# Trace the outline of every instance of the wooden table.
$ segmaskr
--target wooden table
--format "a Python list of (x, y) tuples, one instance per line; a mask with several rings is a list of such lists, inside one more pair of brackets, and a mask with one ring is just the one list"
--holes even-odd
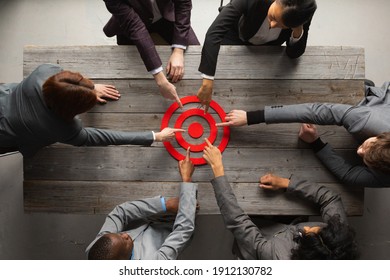
[[(158, 195), (177, 196), (180, 179), (176, 160), (171, 157), (161, 143), (155, 143), (151, 147), (125, 146), (93, 147), (75, 147), (58, 144), (42, 149), (34, 158), (24, 160), (24, 199), (25, 211), (101, 214), (110, 212), (114, 206), (125, 201)], [(309, 102), (326, 102), (355, 104), (361, 100), (364, 94), (364, 82), (365, 72), (364, 49), (355, 47), (307, 47), (305, 54), (297, 60), (288, 59), (284, 54), (284, 47), (223, 46), (220, 52), (213, 98), (227, 112), (233, 109), (255, 110), (261, 109), (266, 105), (291, 104)], [(329, 173), (306, 144), (298, 141), (299, 124), (282, 124), (268, 125), (262, 124), (231, 129), (230, 141), (223, 155), (226, 174), (231, 182), (240, 205), (249, 214), (280, 215), (315, 215), (319, 213), (317, 208), (295, 197), (279, 192), (264, 191), (258, 188), (258, 178), (268, 172), (287, 177), (292, 174), (323, 184), (341, 193), (348, 215), (363, 215), (363, 189), (342, 186), (333, 175)], [(66, 70), (77, 71), (99, 83), (115, 84), (122, 96), (119, 101), (96, 107), (81, 117), (85, 126), (132, 131), (159, 130), (163, 114), (172, 103), (160, 97), (154, 79), (147, 73), (135, 46), (61, 46), (57, 47), (27, 46), (24, 50), (24, 77), (42, 63), (60, 64)], [(201, 83), (198, 67), (202, 47), (190, 46), (185, 55), (185, 79), (176, 85), (179, 96), (195, 95)], [(199, 183), (200, 214), (219, 214), (210, 180), (213, 172), (206, 165), (197, 167), (192, 180)], [(343, 128), (335, 126), (320, 126), (319, 131), (323, 139), (348, 158), (355, 161), (357, 144)], [(164, 63), (168, 59), (171, 47), (159, 45), (158, 50)]]

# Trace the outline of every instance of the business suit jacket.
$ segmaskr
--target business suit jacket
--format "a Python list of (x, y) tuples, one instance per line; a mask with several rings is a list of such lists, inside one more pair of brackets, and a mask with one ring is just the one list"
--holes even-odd
[[(390, 132), (390, 82), (386, 82), (380, 87), (376, 87), (370, 86), (366, 87), (365, 97), (361, 102), (354, 106), (345, 104), (319, 103), (310, 103), (290, 105), (266, 106), (264, 110), (265, 120), (266, 124), (277, 123), (309, 123), (321, 125), (333, 125), (344, 126), (347, 131), (352, 134), (358, 142), (362, 142), (371, 137), (376, 136), (384, 132)], [(368, 187), (390, 187), (390, 175), (371, 169), (364, 165), (352, 165), (340, 156), (327, 144), (323, 149), (316, 153), (326, 167), (344, 183), (356, 186), (356, 185)]]
[(164, 213), (160, 196), (131, 202), (127, 202), (117, 206), (107, 217), (103, 226), (95, 239), (86, 249), (87, 254), (95, 242), (102, 236), (108, 233), (116, 233), (125, 232), (132, 238), (134, 243), (132, 259), (139, 260), (143, 259), (166, 260), (177, 259), (178, 256), (189, 242), (195, 227), (196, 200), (197, 184), (182, 182), (180, 189), (180, 200), (179, 207), (174, 224), (167, 222), (154, 222), (149, 219), (152, 215)]
[[(153, 15), (153, 10), (150, 1), (144, 0), (104, 0), (108, 11), (113, 15), (103, 29), (104, 33), (109, 37), (121, 34), (129, 38), (136, 46), (147, 69), (149, 71), (159, 68), (162, 64), (161, 60), (157, 52), (153, 41), (149, 33), (148, 28), (152, 25)], [(173, 36), (171, 44), (176, 44), (186, 46), (190, 44), (199, 44), (199, 43), (190, 25), (190, 21), (192, 5), (191, 0), (156, 0), (162, 16), (165, 20), (174, 23)]]
[(347, 217), (340, 196), (324, 186), (316, 185), (297, 178), (292, 178), (286, 192), (295, 194), (315, 203), (319, 206), (320, 211), (323, 222), (313, 222), (301, 223), (294, 225), (283, 225), (279, 224), (278, 228), (274, 233), (271, 238), (266, 238), (263, 233), (261, 228), (257, 227), (239, 205), (226, 176), (222, 176), (216, 178), (211, 181), (213, 186), (217, 202), (221, 212), (226, 228), (230, 230), (233, 234), (237, 243), (238, 248), (237, 257), (243, 259), (252, 260), (259, 259), (263, 260), (278, 259), (291, 259), (291, 250), (298, 247), (297, 239), (304, 226), (316, 226), (325, 227), (328, 220), (338, 214), (342, 223), (347, 223)]
[(153, 132), (125, 132), (102, 129), (83, 127), (80, 120), (76, 118), (69, 122), (65, 121), (58, 117), (47, 107), (42, 95), (42, 85), (49, 77), (62, 71), (63, 69), (57, 65), (47, 64), (43, 64), (35, 69), (31, 74), (18, 84), (6, 84), (0, 85), (0, 147), (17, 147), (20, 152), (25, 156), (32, 156), (41, 148), (57, 142), (78, 146), (98, 146), (131, 144), (138, 145), (151, 145), (153, 142)]
[[(221, 43), (225, 35), (232, 29), (238, 29), (240, 24), (240, 32), (243, 37), (244, 43), (249, 44), (248, 40), (252, 38), (257, 32), (267, 16), (268, 10), (274, 0), (234, 0), (223, 8), (208, 30), (206, 36), (202, 52), (201, 60), (199, 68), (200, 72), (211, 76), (215, 76), (218, 55)], [(310, 23), (310, 21), (303, 25), (304, 33), (300, 40), (292, 45), (288, 44), (293, 30), (287, 29), (282, 30), (279, 37), (275, 40), (264, 45), (281, 45), (286, 41), (286, 54), (291, 58), (296, 58), (302, 55), (305, 51)]]

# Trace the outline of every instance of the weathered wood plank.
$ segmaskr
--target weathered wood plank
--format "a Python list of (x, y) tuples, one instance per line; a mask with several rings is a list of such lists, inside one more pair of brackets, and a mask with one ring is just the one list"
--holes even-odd
[[(75, 148), (70, 152), (69, 148), (55, 147), (42, 149), (34, 158), (24, 160), (24, 171), (26, 180), (68, 180), (93, 181), (97, 180), (106, 181), (181, 181), (177, 168), (177, 161), (168, 154), (164, 147), (108, 146), (110, 147), (85, 147)], [(288, 177), (293, 174), (314, 182), (336, 182), (335, 177), (326, 170), (311, 150), (283, 149), (233, 148), (228, 147), (223, 154), (225, 169), (226, 173), (233, 182), (257, 182), (259, 177), (269, 172)], [(201, 166), (196, 169), (193, 178), (196, 182), (209, 181), (212, 177), (212, 172), (208, 166)], [(356, 152), (352, 150), (340, 150), (341, 154), (353, 161), (357, 160)], [(203, 153), (192, 153), (192, 157), (201, 157)], [(180, 150), (184, 154), (185, 150)]]
[[(233, 109), (256, 110), (262, 109), (264, 106), (280, 104), (292, 104), (314, 102), (322, 103), (325, 102), (331, 103), (356, 104), (364, 97), (364, 90), (363, 81), (357, 80), (248, 80), (216, 80), (214, 90), (213, 99), (227, 112)], [(104, 80), (95, 82), (115, 85), (121, 94), (121, 99), (101, 106), (96, 106), (90, 112), (123, 112), (146, 113), (164, 113), (173, 102), (161, 97), (154, 82), (150, 80), (128, 80)], [(185, 80), (176, 84), (178, 94), (181, 97), (196, 95), (202, 81)]]
[[(222, 46), (218, 60), (216, 77), (226, 79), (353, 79), (364, 79), (365, 64), (364, 59), (364, 49), (356, 47), (328, 47), (308, 46), (304, 55), (294, 60), (289, 59), (284, 53), (286, 47), (264, 46)], [(64, 69), (75, 71), (94, 79), (152, 79), (151, 75), (147, 73), (135, 46), (25, 46), (24, 51), (24, 77), (39, 65), (43, 63), (52, 63), (61, 65)], [(201, 53), (201, 46), (190, 46), (185, 55), (185, 79), (201, 79), (198, 70)], [(167, 62), (171, 52), (171, 46), (156, 46), (162, 60)], [(267, 67), (258, 67), (263, 64)]]
[[(168, 197), (178, 196), (179, 190), (179, 182), (155, 182), (151, 183), (139, 182), (110, 182), (92, 181), (88, 182), (80, 181), (24, 181), (24, 187), (25, 211), (35, 211), (96, 214), (107, 214), (117, 205), (128, 200), (134, 200), (161, 195)], [(319, 211), (310, 203), (291, 195), (280, 192), (268, 191), (258, 188), (257, 183), (233, 183), (232, 186), (240, 205), (246, 213), (254, 215), (258, 214), (265, 215), (273, 214), (284, 215), (318, 215)], [(337, 184), (326, 184), (326, 186), (341, 194), (343, 203), (348, 215), (360, 215), (363, 211), (363, 190), (358, 188), (348, 189)], [(200, 183), (198, 187), (198, 200), (200, 207), (199, 214), (220, 214), (211, 183)]]

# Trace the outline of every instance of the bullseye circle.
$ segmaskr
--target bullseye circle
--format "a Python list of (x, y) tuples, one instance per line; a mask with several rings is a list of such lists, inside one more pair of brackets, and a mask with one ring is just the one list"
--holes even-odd
[[(185, 120), (193, 116), (197, 116), (206, 120), (210, 128), (210, 135), (206, 138), (213, 144), (217, 137), (218, 131), (215, 120), (210, 113), (205, 114), (203, 110), (194, 108), (186, 111), (179, 115), (174, 125), (175, 128), (181, 128)], [(190, 152), (201, 152), (207, 144), (205, 143), (195, 145), (189, 143), (183, 138), (182, 133), (178, 132), (175, 134), (177, 143), (184, 149), (190, 148)], [(198, 122), (192, 122), (188, 128), (188, 133), (190, 137), (197, 139), (204, 136), (204, 127)], [(161, 124), (161, 130), (169, 126), (169, 122), (175, 111), (179, 108), (178, 103), (174, 102), (167, 110), (163, 117)], [(163, 143), (167, 150), (175, 159), (180, 161), (185, 159), (185, 155), (176, 150), (170, 142), (165, 142)], [(230, 134), (230, 128), (227, 126), (223, 128), (223, 134), (218, 148), (222, 153), (228, 144)], [(215, 101), (210, 101), (210, 108), (214, 110), (218, 115), (223, 123), (226, 115), (224, 111)], [(185, 105), (189, 103), (200, 103), (199, 99), (195, 96), (188, 96), (181, 99), (182, 104)], [(200, 158), (190, 158), (194, 165), (202, 165), (207, 163), (201, 156)]]
[(200, 123), (196, 122), (195, 122), (191, 124), (190, 125), (188, 128), (188, 134), (193, 138), (197, 139), (201, 137), (203, 135), (204, 131), (203, 127)]
[[(205, 119), (208, 123), (210, 127), (210, 135), (207, 139), (212, 143), (216, 140), (217, 136), (217, 128), (215, 124), (216, 124), (214, 118), (209, 114), (204, 114), (204, 111), (200, 109), (190, 109), (185, 112), (179, 116), (174, 126), (174, 128), (182, 128), (182, 125), (185, 120), (190, 117), (195, 116), (199, 116)], [(178, 143), (182, 147), (186, 150), (190, 147), (190, 151), (193, 152), (198, 152), (203, 151), (204, 147), (206, 146), (206, 142), (197, 145), (191, 144), (184, 140), (182, 133), (178, 132), (177, 134), (176, 132), (176, 139)]]

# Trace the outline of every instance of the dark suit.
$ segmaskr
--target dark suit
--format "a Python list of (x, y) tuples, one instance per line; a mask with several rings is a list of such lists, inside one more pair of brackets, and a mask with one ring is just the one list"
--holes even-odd
[[(267, 16), (268, 10), (274, 0), (234, 0), (223, 8), (207, 32), (202, 52), (201, 62), (199, 68), (200, 72), (211, 76), (215, 76), (218, 55), (221, 44), (250, 44), (249, 41), (257, 32)], [(264, 45), (281, 45), (286, 42), (287, 46), (286, 53), (290, 58), (296, 58), (302, 55), (305, 51), (310, 23), (310, 21), (303, 25), (304, 33), (300, 40), (292, 45), (288, 44), (293, 30), (287, 29), (282, 30), (279, 36), (276, 40), (267, 43)], [(240, 40), (238, 34), (240, 33), (244, 41)]]
[[(153, 18), (153, 9), (150, 1), (146, 0), (104, 0), (107, 8), (113, 16), (105, 26), (103, 30), (105, 34), (109, 37), (117, 35), (118, 44), (123, 45), (136, 45), (143, 61), (148, 71), (159, 68), (162, 64), (161, 60), (157, 52), (153, 41), (149, 33), (153, 31), (158, 33), (171, 44), (176, 44), (185, 46), (192, 45), (199, 45), (197, 38), (190, 25), (190, 21), (192, 5), (191, 0), (156, 0), (160, 11), (163, 18), (156, 23), (152, 24)], [(158, 28), (159, 25), (163, 25), (163, 28)]]

